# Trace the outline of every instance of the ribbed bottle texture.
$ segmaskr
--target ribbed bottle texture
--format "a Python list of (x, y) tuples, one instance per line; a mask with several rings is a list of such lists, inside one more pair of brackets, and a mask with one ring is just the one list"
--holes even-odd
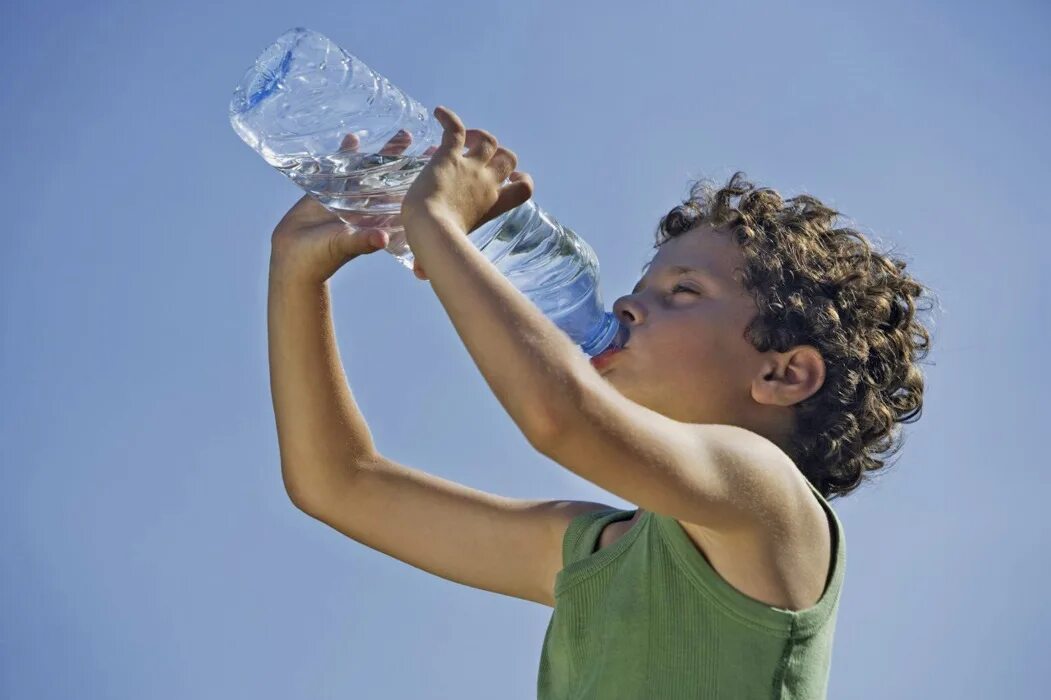
[[(426, 108), (322, 34), (300, 27), (285, 32), (259, 55), (236, 88), (229, 109), (231, 123), (237, 134), (269, 163), (352, 227), (385, 229), (389, 235), (388, 252), (411, 271), (414, 260), (398, 218), (405, 193), (428, 161), (427, 149), (440, 144), (443, 128)], [(467, 237), (512, 283), (592, 357), (623, 341), (624, 332), (612, 314), (604, 310), (597, 287), (599, 266), (591, 246), (530, 200), (472, 231)], [(411, 145), (399, 155), (384, 155), (379, 152), (401, 129), (412, 136)], [(349, 149), (344, 146), (349, 133), (357, 137), (357, 148)]]

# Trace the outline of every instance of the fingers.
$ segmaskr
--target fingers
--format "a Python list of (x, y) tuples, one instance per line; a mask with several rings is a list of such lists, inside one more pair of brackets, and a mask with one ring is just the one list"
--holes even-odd
[(517, 165), (517, 155), (512, 151), (503, 147), (498, 147), (488, 163), (489, 167), (493, 169), (499, 182), (503, 182), (514, 170)]
[(485, 130), (477, 129), (468, 129), (466, 132), (464, 145), (468, 150), (463, 157), (480, 159), (483, 163), (487, 163), (491, 159), (498, 149), (498, 141), (494, 136)]
[(408, 148), (412, 141), (412, 136), (404, 130), (399, 130), (387, 143), (380, 152), (381, 155), (400, 155)]
[(339, 152), (357, 152), (360, 142), (355, 133), (348, 133), (344, 138), (340, 145)]
[(515, 184), (519, 184), (527, 188), (530, 196), (532, 196), (534, 185), (531, 175), (525, 172), (516, 171), (511, 173), (508, 179)]
[[(384, 146), (379, 152), (382, 155), (399, 155), (405, 151), (412, 143), (412, 135), (401, 128)], [(356, 153), (360, 145), (360, 140), (356, 134), (352, 132), (347, 134), (342, 141), (338, 152), (347, 153)]]
[(511, 176), (511, 183), (504, 186), (500, 191), (496, 202), (477, 224), (476, 228), (508, 211), (512, 210), (527, 201), (532, 196), (534, 187), (531, 175), (515, 171)]
[[(455, 112), (443, 106), (435, 107), (434, 114), (444, 130), (440, 148), (448, 152), (458, 153), (467, 158), (474, 158), (493, 165), (502, 182), (517, 165), (517, 157), (514, 152), (500, 146), (496, 137), (486, 130), (465, 128), (462, 121)], [(437, 148), (431, 147), (423, 154), (429, 156), (436, 152)]]
[[(504, 152), (503, 158), (509, 160), (511, 164), (508, 173), (517, 165), (517, 157), (507, 149), (499, 148), (497, 139), (488, 131), (476, 129), (466, 130), (461, 119), (451, 110), (440, 106), (435, 109), (434, 114), (445, 130), (441, 145), (429, 147), (422, 155), (433, 156), (441, 147), (458, 152), (468, 149), (464, 157), (477, 157), (488, 163), (497, 153)], [(384, 146), (379, 152), (382, 155), (400, 155), (412, 144), (412, 135), (401, 128)], [(339, 152), (356, 153), (360, 146), (360, 138), (352, 131), (344, 137), (339, 148)]]
[(463, 152), (466, 131), (462, 122), (456, 114), (446, 108), (440, 106), (435, 108), (434, 115), (444, 129), (441, 146), (446, 152), (459, 153)]
[(494, 209), (501, 207), (500, 213), (510, 210), (522, 204), (532, 197), (534, 189), (533, 180), (529, 174), (515, 171), (511, 176), (511, 184), (506, 185), (501, 189)]

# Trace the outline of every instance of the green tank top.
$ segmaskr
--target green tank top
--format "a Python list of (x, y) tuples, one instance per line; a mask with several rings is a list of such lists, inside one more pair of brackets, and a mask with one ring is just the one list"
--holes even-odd
[(773, 607), (741, 593), (716, 572), (675, 519), (648, 511), (614, 543), (595, 552), (600, 533), (608, 523), (632, 519), (636, 510), (607, 509), (580, 514), (570, 522), (563, 539), (563, 569), (555, 576), (555, 604), (542, 646), (538, 680), (538, 700), (701, 699), (817, 699), (826, 697), (835, 623), (844, 573), (845, 545), (841, 522), (824, 497), (810, 484), (830, 523), (833, 558), (824, 593), (812, 608), (796, 611)]

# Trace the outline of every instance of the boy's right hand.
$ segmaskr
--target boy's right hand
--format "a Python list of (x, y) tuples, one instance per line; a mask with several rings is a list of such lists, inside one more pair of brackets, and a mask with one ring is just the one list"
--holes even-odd
[[(361, 255), (370, 254), (385, 247), (389, 241), (389, 233), (375, 228), (355, 228), (331, 212), (310, 194), (306, 194), (285, 214), (271, 235), (271, 272), (295, 279), (319, 284), (328, 279), (345, 264)], [(400, 132), (379, 151), (384, 155), (399, 155), (411, 144), (411, 135)], [(341, 150), (355, 151), (358, 143), (355, 134), (349, 134), (344, 139)], [(426, 279), (421, 270), (413, 269), (419, 279)], [(431, 147), (424, 155), (431, 155), (437, 147)]]

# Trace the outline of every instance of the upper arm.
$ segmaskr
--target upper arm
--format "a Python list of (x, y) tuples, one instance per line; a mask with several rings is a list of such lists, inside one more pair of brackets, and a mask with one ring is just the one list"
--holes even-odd
[(798, 471), (791, 459), (774, 443), (750, 430), (732, 425), (683, 423), (629, 400), (596, 374), (595, 380), (577, 391), (576, 410), (556, 423), (560, 428), (537, 449), (569, 470), (644, 510), (656, 512), (683, 521), (723, 531), (753, 527), (758, 520), (786, 512), (785, 494), (798, 492)]
[(603, 504), (575, 501), (513, 499), (488, 493), (380, 457), (348, 473), (347, 480), (299, 505), (300, 509), (358, 542), (442, 578), (477, 588), (554, 606), (553, 582), (562, 565), (562, 540), (570, 520), (584, 511), (609, 508)]

